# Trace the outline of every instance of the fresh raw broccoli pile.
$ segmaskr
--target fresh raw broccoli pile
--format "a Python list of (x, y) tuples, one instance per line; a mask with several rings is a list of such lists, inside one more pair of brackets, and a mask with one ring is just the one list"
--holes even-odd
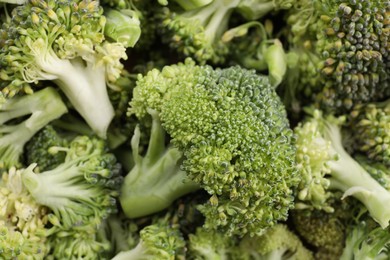
[(100, 0), (0, 0), (0, 259), (171, 260), (352, 260), (390, 259), (390, 0)]

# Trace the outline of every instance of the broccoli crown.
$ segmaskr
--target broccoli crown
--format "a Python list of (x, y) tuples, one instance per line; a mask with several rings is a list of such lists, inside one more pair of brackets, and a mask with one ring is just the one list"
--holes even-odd
[(350, 127), (353, 129), (352, 133), (354, 140), (354, 150), (364, 153), (371, 159), (390, 167), (390, 100), (382, 103), (375, 103), (356, 106), (351, 113)]
[(22, 178), (23, 170), (13, 167), (7, 172), (3, 173), (0, 183), (0, 259), (12, 259), (16, 258), (25, 259), (32, 257), (31, 259), (42, 259), (49, 249), (46, 244), (47, 236), (47, 232), (45, 226), (48, 222), (47, 215), (49, 211), (45, 206), (38, 204), (25, 188), (22, 182)]
[(47, 124), (67, 112), (67, 107), (62, 101), (60, 95), (52, 88), (49, 87), (29, 95), (21, 96), (16, 96), (10, 99), (7, 99), (5, 103), (0, 106), (0, 170), (4, 168), (6, 169), (13, 166), (21, 166), (21, 158), (25, 144), (41, 129)]
[(291, 27), (292, 34), (290, 40), (292, 52), (296, 52), (299, 56), (299, 64), (293, 68), (293, 73), (300, 75), (292, 81), (288, 87), (296, 88), (296, 95), (303, 93), (307, 101), (311, 100), (322, 106), (323, 109), (338, 113), (350, 110), (356, 104), (382, 99), (390, 96), (389, 73), (389, 28), (388, 24), (390, 5), (389, 0), (379, 1), (368, 1), (318, 0), (316, 1), (299, 1), (288, 16), (287, 20)]
[(144, 77), (140, 76), (130, 106), (130, 112), (141, 118), (145, 117), (149, 108), (158, 112), (163, 127), (171, 138), (170, 142), (182, 152), (184, 157), (181, 167), (192, 180), (196, 182), (212, 196), (208, 204), (202, 205), (201, 211), (206, 217), (206, 227), (224, 229), (229, 234), (242, 234), (259, 232), (279, 220), (286, 219), (288, 211), (293, 205), (293, 190), (298, 182), (295, 167), (295, 150), (291, 142), (293, 137), (283, 105), (266, 77), (257, 75), (254, 71), (248, 71), (237, 66), (221, 70), (215, 70), (208, 66), (197, 66), (190, 59), (183, 63), (166, 67), (161, 71), (153, 70)]
[[(330, 212), (333, 210), (328, 201), (329, 198), (334, 196), (334, 192), (327, 191), (331, 188), (345, 193), (342, 197), (352, 196), (359, 200), (367, 209), (373, 218), (384, 228), (389, 225), (390, 217), (390, 209), (386, 206), (390, 200), (390, 193), (354, 159), (345, 151), (342, 143), (341, 126), (345, 121), (344, 117), (336, 118), (332, 116), (323, 117), (320, 110), (314, 110), (310, 116), (308, 116), (304, 122), (299, 124), (295, 129), (297, 137), (297, 150), (305, 152), (302, 156), (297, 156), (297, 161), (302, 178), (298, 190), (298, 199), (304, 203), (304, 207), (313, 207), (319, 209), (324, 209)], [(297, 208), (302, 208), (301, 204), (297, 203)], [(310, 140), (306, 143), (304, 140)]]
[(32, 171), (37, 164), (33, 164), (24, 170), (22, 178), (25, 186), (30, 193), (37, 202), (50, 208), (54, 212), (50, 217), (50, 221), (55, 227), (66, 230), (70, 229), (81, 230), (89, 230), (101, 224), (102, 219), (107, 217), (112, 213), (116, 212), (116, 198), (119, 194), (119, 187), (121, 183), (120, 168), (113, 154), (108, 153), (107, 148), (104, 141), (98, 138), (83, 136), (79, 136), (70, 142), (69, 147), (50, 147), (51, 152), (66, 152), (65, 161), (52, 170), (48, 170), (37, 174)]
[(258, 259), (267, 260), (280, 259), (293, 260), (306, 259), (308, 260), (313, 258), (312, 252), (305, 248), (299, 238), (289, 230), (287, 226), (283, 224), (278, 224), (266, 230), (264, 234), (253, 237), (248, 236), (244, 237), (240, 243), (240, 252), (243, 254), (237, 259)]
[[(27, 83), (37, 83), (43, 80), (53, 80), (62, 90), (75, 108), (85, 119), (94, 131), (101, 137), (105, 137), (105, 133), (114, 113), (107, 94), (106, 83), (115, 89), (114, 83), (119, 76), (123, 66), (120, 61), (121, 58), (127, 58), (124, 46), (120, 43), (110, 43), (104, 37), (104, 29), (106, 22), (106, 17), (102, 14), (103, 10), (98, 1), (86, 0), (59, 1), (47, 0), (32, 0), (23, 5), (14, 8), (12, 12), (12, 20), (4, 25), (0, 31), (0, 67), (2, 68), (0, 88), (1, 92), (6, 98), (11, 97), (18, 93), (32, 93), (34, 88)], [(99, 116), (93, 115), (98, 111)]]
[(35, 163), (39, 166), (35, 170), (39, 167), (39, 171), (43, 171), (50, 170), (56, 167), (65, 161), (66, 153), (51, 153), (49, 148), (55, 146), (59, 147), (63, 147), (67, 146), (68, 140), (60, 136), (56, 130), (54, 129), (52, 125), (47, 125), (30, 139), (25, 148), (26, 164), (29, 165)]
[(159, 259), (174, 260), (176, 256), (180, 255), (184, 249), (185, 245), (185, 241), (177, 227), (172, 227), (166, 224), (162, 223), (158, 223), (144, 227), (140, 232), (140, 240), (136, 247), (128, 251), (123, 251), (116, 255), (112, 260), (119, 260), (132, 259), (136, 260)]

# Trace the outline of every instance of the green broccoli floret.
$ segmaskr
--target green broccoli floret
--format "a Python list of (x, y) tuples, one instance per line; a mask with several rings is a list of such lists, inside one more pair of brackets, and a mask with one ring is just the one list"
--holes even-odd
[(343, 200), (340, 200), (341, 193), (340, 196), (333, 198), (332, 204), (333, 212), (329, 213), (322, 210), (295, 210), (291, 213), (294, 230), (295, 229), (304, 242), (314, 248), (315, 258), (319, 260), (337, 259), (341, 256), (345, 243), (347, 227), (360, 212), (362, 208), (361, 204), (352, 198), (347, 198)]
[(2, 174), (0, 181), (0, 259), (43, 259), (49, 250), (46, 242), (49, 232), (45, 227), (48, 222), (47, 215), (49, 211), (45, 206), (38, 204), (24, 186), (22, 180), (23, 169), (18, 169), (11, 167), (9, 171)]
[(369, 260), (380, 259), (388, 259), (390, 252), (390, 233), (389, 229), (383, 229), (368, 222), (361, 221), (357, 224), (351, 227), (347, 236), (343, 253), (340, 258), (340, 260), (344, 260), (365, 259)]
[(16, 96), (6, 100), (5, 104), (0, 104), (0, 169), (21, 165), (21, 158), (25, 144), (43, 127), (53, 120), (58, 118), (68, 111), (60, 96), (53, 88), (46, 88), (32, 94), (21, 96)]
[(50, 147), (51, 152), (62, 152), (66, 153), (65, 161), (53, 169), (38, 173), (32, 172), (36, 165), (35, 163), (25, 169), (22, 175), (23, 182), (26, 188), (37, 203), (47, 206), (53, 211), (49, 218), (50, 222), (59, 229), (66, 230), (73, 229), (81, 231), (95, 228), (101, 224), (102, 220), (116, 211), (116, 198), (119, 193), (119, 188), (122, 179), (120, 175), (120, 167), (117, 163), (114, 155), (108, 152), (104, 141), (98, 138), (83, 136), (77, 136), (69, 145), (69, 147)]
[(39, 172), (53, 169), (65, 161), (66, 153), (54, 153), (50, 152), (50, 148), (54, 146), (60, 147), (64, 147), (68, 145), (68, 140), (62, 136), (61, 137), (51, 124), (46, 126), (31, 138), (31, 139), (26, 145), (25, 149), (26, 165), (37, 164), (35, 171), (39, 171)]
[(185, 242), (182, 236), (177, 227), (172, 227), (162, 223), (147, 226), (140, 231), (140, 240), (136, 247), (130, 250), (121, 252), (115, 256), (112, 260), (125, 260), (129, 259), (136, 260), (162, 259), (167, 260), (172, 260), (176, 259), (175, 256), (179, 255), (183, 251), (185, 246)]
[(356, 106), (351, 113), (349, 128), (354, 140), (354, 149), (355, 151), (364, 153), (371, 159), (390, 167), (390, 100), (384, 101), (386, 102), (360, 105)]
[(238, 255), (236, 259), (243, 259), (247, 260), (251, 259), (266, 260), (307, 260), (314, 259), (311, 251), (310, 251), (304, 247), (298, 236), (297, 236), (288, 229), (286, 225), (282, 224), (278, 224), (266, 230), (264, 234), (255, 236), (253, 237), (247, 236), (242, 239), (240, 243), (240, 249), (238, 252), (242, 255)]
[[(151, 191), (150, 184), (159, 183), (163, 188), (170, 180), (175, 179), (176, 187), (169, 185), (172, 194), (188, 183), (187, 179), (196, 183), (211, 195), (208, 203), (201, 205), (200, 210), (206, 217), (206, 228), (226, 230), (226, 235), (252, 233), (257, 233), (279, 221), (287, 218), (288, 212), (293, 206), (293, 190), (298, 183), (295, 161), (295, 149), (292, 143), (292, 134), (284, 107), (267, 77), (258, 75), (253, 71), (246, 70), (237, 66), (221, 70), (215, 70), (209, 66), (197, 66), (190, 59), (183, 63), (165, 67), (162, 71), (152, 70), (145, 77), (140, 76), (129, 109), (130, 114), (134, 114), (142, 121), (148, 121), (151, 113), (155, 125), (160, 123), (170, 138), (167, 151), (165, 145), (149, 144), (153, 149), (147, 152), (158, 158), (164, 159), (170, 153), (170, 164), (159, 164), (136, 175), (128, 174), (125, 179), (120, 200), (126, 215), (132, 216), (145, 208), (159, 208), (160, 204), (155, 204), (156, 199), (150, 200), (150, 193), (161, 188), (154, 187)], [(142, 193), (137, 193), (137, 207), (125, 201), (131, 200), (132, 190), (142, 191), (146, 198), (141, 200)], [(179, 169), (166, 181), (165, 169)], [(160, 177), (149, 178), (150, 171), (155, 172), (158, 168)], [(168, 197), (158, 198), (164, 202)], [(134, 183), (130, 186), (126, 186), (129, 181)], [(181, 180), (176, 174), (182, 175)]]
[(376, 1), (365, 0), (359, 1), (330, 0), (299, 0), (286, 18), (289, 25), (286, 29), (289, 35), (290, 51), (294, 54), (296, 61), (292, 66), (286, 81), (286, 92), (290, 92), (291, 96), (285, 100), (294, 100), (294, 98), (303, 105), (314, 102), (324, 110), (339, 114), (351, 110), (354, 105), (374, 101), (378, 101), (390, 96), (389, 74), (390, 70), (388, 45), (389, 29), (388, 25), (390, 6), (390, 0)]
[(103, 254), (107, 254), (111, 247), (110, 241), (105, 237), (105, 233), (101, 231), (102, 226), (94, 226), (92, 230), (87, 231), (83, 231), (71, 229), (70, 230), (60, 231), (49, 236), (47, 243), (50, 247), (50, 251), (45, 259), (75, 259), (73, 260), (80, 259), (87, 260), (106, 259)]
[(390, 208), (387, 206), (390, 202), (390, 192), (387, 190), (378, 182), (355, 160), (346, 152), (342, 145), (341, 126), (344, 122), (343, 118), (335, 118), (331, 116), (324, 117), (319, 110), (315, 110), (304, 122), (299, 124), (295, 129), (297, 139), (296, 143), (297, 149), (297, 160), (302, 178), (298, 188), (298, 200), (297, 205), (299, 208), (312, 207), (318, 209), (323, 209), (331, 212), (332, 210), (328, 202), (328, 198), (333, 196), (331, 189), (340, 191), (344, 193), (343, 197), (352, 196), (361, 202), (368, 210), (372, 218), (376, 221), (384, 228), (389, 225), (390, 217)]
[(213, 260), (234, 259), (235, 253), (238, 249), (237, 250), (238, 239), (233, 237), (227, 236), (223, 233), (217, 231), (213, 231), (202, 228), (197, 228), (195, 234), (189, 234), (188, 243), (188, 248), (189, 252), (188, 254), (190, 259), (198, 259)]
[(160, 28), (159, 32), (163, 35), (163, 41), (169, 44), (171, 48), (175, 50), (179, 53), (193, 58), (202, 64), (208, 61), (215, 63), (222, 63), (225, 57), (228, 53), (228, 48), (221, 40), (223, 33), (227, 30), (229, 19), (234, 8), (238, 6), (239, 0), (227, 0), (229, 1), (214, 0), (208, 5), (188, 11), (175, 12), (165, 6), (158, 15), (161, 20)]
[(57, 1), (51, 0), (32, 0), (13, 9), (11, 21), (3, 25), (0, 31), (0, 66), (2, 70), (0, 74), (0, 91), (6, 98), (11, 97), (18, 93), (32, 93), (36, 87), (27, 83), (36, 83), (46, 80), (52, 80), (65, 94), (75, 108), (98, 135), (104, 138), (110, 122), (115, 115), (107, 93), (107, 85), (115, 89), (114, 83), (119, 76), (123, 66), (119, 59), (126, 59), (125, 47), (119, 42), (111, 43), (104, 38), (104, 29), (106, 22), (106, 18), (103, 14), (103, 10), (98, 1), (88, 0)]

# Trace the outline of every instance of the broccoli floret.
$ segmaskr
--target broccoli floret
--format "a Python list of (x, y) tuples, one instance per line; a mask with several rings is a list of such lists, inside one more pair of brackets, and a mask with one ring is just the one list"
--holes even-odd
[(324, 110), (339, 114), (350, 111), (354, 105), (374, 101), (378, 101), (390, 96), (389, 72), (388, 27), (390, 4), (389, 0), (377, 1), (364, 0), (360, 1), (329, 0), (302, 0), (296, 2), (295, 6), (287, 17), (287, 21), (290, 26), (285, 28), (289, 35), (290, 51), (295, 54), (296, 62), (291, 68), (285, 88), (287, 92), (292, 93), (291, 101), (294, 97), (304, 105), (314, 102)]
[(64, 147), (68, 145), (68, 140), (58, 134), (58, 132), (54, 129), (52, 125), (46, 125), (45, 127), (32, 137), (30, 141), (26, 144), (25, 151), (26, 161), (26, 165), (37, 164), (35, 171), (39, 171), (39, 172), (53, 169), (65, 161), (66, 153), (51, 153), (49, 148), (55, 146), (60, 147)]
[(197, 228), (195, 234), (189, 234), (188, 243), (188, 248), (189, 252), (188, 254), (190, 259), (198, 259), (213, 260), (234, 259), (235, 254), (237, 250), (238, 239), (233, 237), (227, 236), (223, 233), (217, 231), (213, 231), (202, 228)]
[(4, 168), (6, 169), (13, 166), (21, 166), (21, 158), (25, 144), (42, 128), (51, 121), (58, 118), (68, 111), (60, 96), (53, 88), (46, 88), (32, 94), (21, 96), (16, 96), (6, 100), (5, 104), (0, 104), (0, 169)]
[(175, 256), (179, 255), (183, 251), (185, 246), (185, 242), (182, 236), (177, 227), (172, 227), (162, 223), (147, 226), (140, 231), (140, 240), (136, 247), (130, 250), (121, 252), (115, 256), (112, 260), (125, 260), (130, 259), (137, 260), (160, 259), (176, 259)]
[(298, 236), (297, 236), (288, 229), (286, 225), (282, 224), (278, 224), (266, 230), (264, 234), (255, 236), (253, 237), (247, 236), (242, 239), (240, 243), (240, 248), (239, 252), (241, 255), (236, 257), (239, 259), (245, 259), (274, 260), (298, 260), (303, 259), (307, 260), (314, 259), (311, 251), (310, 251), (304, 247)]
[(54, 227), (65, 230), (74, 229), (79, 231), (88, 230), (95, 228), (100, 225), (103, 219), (116, 212), (116, 198), (119, 193), (119, 188), (122, 179), (120, 175), (120, 167), (117, 163), (114, 155), (108, 152), (104, 141), (98, 138), (83, 136), (77, 136), (69, 145), (69, 147), (50, 147), (51, 152), (66, 152), (65, 161), (53, 169), (38, 173), (32, 172), (36, 165), (34, 163), (24, 170), (22, 177), (24, 185), (36, 202), (46, 206), (53, 211), (49, 218)]
[(94, 226), (92, 230), (87, 231), (83, 231), (71, 229), (57, 232), (50, 236), (49, 237), (47, 243), (50, 247), (50, 251), (45, 259), (82, 259), (86, 260), (107, 259), (103, 256), (110, 250), (111, 246), (110, 241), (105, 237), (105, 233), (101, 231), (102, 226)]
[(343, 253), (340, 258), (340, 260), (365, 259), (388, 259), (390, 252), (389, 253), (390, 241), (390, 232), (387, 227), (387, 229), (383, 229), (375, 225), (373, 225), (369, 222), (362, 221), (351, 227), (347, 236)]
[(390, 100), (384, 101), (386, 102), (360, 105), (356, 106), (351, 113), (349, 128), (354, 140), (354, 149), (355, 151), (364, 153), (371, 159), (390, 167)]
[[(288, 212), (293, 206), (293, 190), (299, 182), (295, 167), (295, 149), (292, 143), (292, 134), (284, 107), (274, 89), (269, 83), (268, 78), (238, 67), (233, 67), (221, 70), (215, 70), (209, 66), (197, 66), (190, 59), (183, 63), (166, 67), (161, 71), (153, 70), (144, 77), (140, 76), (129, 109), (130, 114), (134, 114), (141, 120), (146, 121), (151, 113), (153, 117), (153, 124), (158, 124), (157, 117), (170, 138), (171, 152), (176, 160), (171, 160), (171, 165), (163, 165), (167, 169), (177, 167), (183, 175), (181, 181), (177, 181), (178, 186), (170, 191), (173, 193), (189, 183), (185, 179), (190, 179), (211, 195), (209, 202), (200, 206), (200, 210), (206, 217), (205, 227), (225, 230), (228, 235), (260, 232), (276, 222), (287, 218)], [(149, 179), (148, 170), (138, 175), (139, 191), (149, 194), (149, 183), (161, 182), (164, 187), (166, 173), (161, 171), (158, 179)], [(125, 186), (127, 179), (136, 179), (129, 173), (122, 188), (121, 202), (126, 214), (137, 214), (138, 210), (133, 204), (124, 203), (136, 183), (129, 187)], [(166, 155), (165, 146), (157, 146), (147, 153)], [(157, 207), (149, 200), (137, 201), (142, 208)], [(174, 174), (172, 178), (179, 179)]]
[(214, 0), (209, 4), (202, 7), (187, 11), (177, 12), (173, 11), (169, 8), (165, 7), (157, 14), (161, 20), (160, 28), (159, 32), (163, 35), (163, 41), (169, 44), (172, 49), (185, 56), (191, 57), (201, 63), (205, 63), (208, 61), (215, 63), (222, 63), (228, 53), (228, 47), (221, 40), (223, 33), (227, 30), (230, 17), (233, 10), (239, 4), (240, 0)]
[(47, 214), (50, 210), (46, 207), (37, 203), (24, 186), (22, 180), (23, 169), (18, 169), (11, 167), (9, 171), (2, 174), (0, 182), (0, 259), (43, 259), (48, 251), (48, 247), (46, 243), (47, 237), (49, 233), (45, 227), (48, 222)]
[(98, 135), (104, 138), (109, 124), (114, 116), (114, 112), (107, 93), (107, 85), (115, 89), (114, 83), (119, 76), (123, 66), (119, 59), (126, 59), (125, 47), (120, 43), (107, 41), (104, 37), (104, 29), (106, 22), (106, 17), (102, 14), (103, 10), (98, 1), (88, 0), (57, 1), (47, 0), (33, 0), (13, 9), (11, 21), (3, 26), (0, 32), (0, 67), (2, 68), (0, 85), (1, 93), (7, 98), (19, 93), (32, 93), (36, 86), (27, 83), (37, 83), (44, 80), (52, 80), (65, 94), (75, 108)]
[(299, 192), (297, 197), (301, 208), (305, 206), (332, 211), (327, 199), (333, 195), (331, 189), (340, 191), (344, 193), (343, 197), (352, 196), (361, 202), (368, 210), (372, 218), (376, 221), (384, 228), (389, 225), (390, 217), (390, 208), (387, 206), (390, 201), (390, 192), (387, 190), (378, 182), (355, 160), (346, 152), (342, 145), (341, 126), (345, 120), (341, 117), (337, 118), (330, 116), (324, 117), (319, 110), (313, 110), (304, 122), (299, 124), (295, 129), (297, 139), (296, 143), (297, 149), (297, 160), (302, 178), (298, 188)]
[(291, 213), (293, 226), (297, 233), (303, 240), (307, 244), (314, 248), (315, 258), (319, 260), (338, 259), (341, 255), (344, 248), (346, 236), (347, 228), (356, 216), (360, 214), (362, 207), (359, 202), (352, 198), (346, 198), (343, 200), (339, 200), (342, 193), (333, 199), (331, 205), (334, 210), (330, 213), (320, 210), (295, 210)]

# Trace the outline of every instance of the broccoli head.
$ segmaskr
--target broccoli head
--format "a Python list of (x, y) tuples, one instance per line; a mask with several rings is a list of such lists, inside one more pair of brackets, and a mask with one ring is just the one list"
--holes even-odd
[(292, 93), (291, 101), (295, 97), (300, 103), (314, 102), (324, 110), (339, 114), (350, 111), (354, 105), (383, 99), (390, 96), (389, 71), (389, 26), (388, 26), (390, 6), (389, 0), (377, 1), (364, 0), (360, 1), (329, 0), (299, 0), (294, 6), (287, 17), (289, 40), (291, 53), (295, 54), (296, 62), (292, 63), (288, 79), (286, 83), (286, 91)]
[[(209, 66), (197, 66), (190, 59), (186, 62), (164, 67), (162, 71), (152, 70), (145, 76), (139, 77), (129, 109), (130, 114), (134, 114), (142, 121), (149, 121), (152, 113), (153, 124), (159, 124), (156, 120), (157, 116), (163, 128), (170, 138), (168, 151), (162, 153), (163, 146), (158, 146), (147, 154), (162, 154), (161, 158), (174, 150), (174, 159), (171, 167), (178, 167), (178, 174), (186, 173), (173, 191), (180, 189), (180, 185), (187, 185), (189, 180), (196, 183), (211, 195), (209, 202), (200, 206), (200, 210), (206, 217), (205, 227), (225, 230), (228, 235), (235, 234), (256, 233), (278, 221), (286, 219), (289, 211), (293, 206), (293, 191), (298, 183), (295, 161), (295, 149), (292, 143), (293, 135), (289, 125), (284, 107), (267, 77), (258, 75), (253, 71), (246, 70), (237, 66), (225, 69), (214, 69)], [(150, 193), (146, 185), (162, 180), (147, 180), (149, 171), (145, 169), (136, 177), (129, 173), (122, 188), (121, 203), (126, 213), (138, 211), (126, 202), (126, 193), (130, 194), (135, 185), (126, 187), (126, 181), (132, 179), (140, 183), (139, 190)], [(167, 164), (159, 165), (161, 179), (166, 177), (162, 169), (169, 168)], [(145, 200), (138, 203), (144, 207), (150, 202)], [(160, 181), (163, 186), (168, 181)]]

